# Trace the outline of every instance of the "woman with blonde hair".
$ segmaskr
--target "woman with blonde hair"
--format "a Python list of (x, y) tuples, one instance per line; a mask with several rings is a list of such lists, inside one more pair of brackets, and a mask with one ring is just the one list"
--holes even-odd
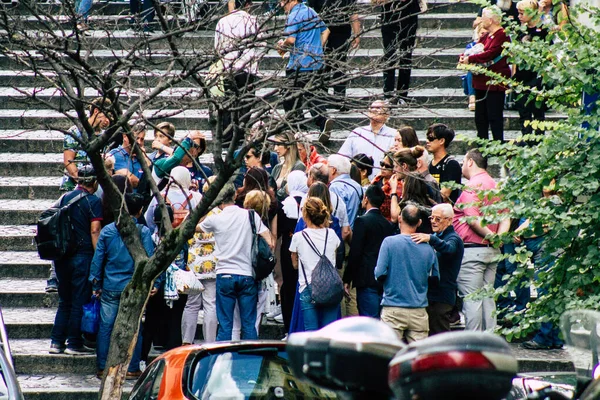
[(299, 269), (299, 298), (304, 321), (304, 327), (305, 331), (317, 330), (338, 319), (340, 315), (340, 304), (332, 305), (318, 305), (312, 300), (311, 276), (314, 269), (319, 262), (321, 255), (325, 255), (333, 266), (336, 262), (336, 251), (341, 242), (335, 232), (329, 227), (331, 217), (328, 208), (320, 199), (313, 197), (308, 197), (304, 205), (302, 214), (307, 226), (303, 231), (294, 234), (289, 249), (291, 253), (292, 263), (295, 268)]
[[(261, 281), (257, 281), (258, 285), (257, 316), (255, 326), (258, 335), (259, 333), (263, 314), (270, 311), (275, 305), (276, 300), (273, 273)], [(265, 191), (255, 189), (245, 193), (243, 204), (243, 208), (250, 210), (254, 210), (261, 218), (264, 225), (269, 226), (269, 210), (271, 206), (271, 196)], [(241, 340), (241, 322), (239, 308), (239, 304), (236, 304), (234, 311), (234, 316), (232, 332), (232, 340)]]
[(274, 149), (280, 159), (280, 163), (273, 168), (271, 175), (275, 179), (278, 188), (277, 193), (277, 199), (281, 201), (287, 196), (286, 189), (287, 178), (290, 172), (297, 170), (306, 171), (306, 166), (301, 161), (295, 137), (292, 132), (286, 131), (274, 136), (274, 138), (269, 140), (274, 144)]

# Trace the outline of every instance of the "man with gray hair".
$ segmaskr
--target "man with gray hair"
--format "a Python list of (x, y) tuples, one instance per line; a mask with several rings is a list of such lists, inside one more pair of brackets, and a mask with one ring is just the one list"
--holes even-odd
[[(380, 100), (376, 100), (370, 105), (367, 115), (370, 121), (369, 125), (354, 129), (347, 138), (337, 154), (340, 154), (352, 158), (358, 154), (362, 153), (373, 158), (374, 166), (378, 166), (383, 159), (386, 153), (394, 143), (394, 139), (396, 135), (396, 130), (385, 125), (390, 115), (390, 108), (387, 102)], [(376, 170), (369, 177), (370, 181), (376, 176)]]
[(429, 317), (429, 336), (450, 331), (451, 313), (456, 301), (457, 279), (464, 254), (464, 244), (459, 235), (455, 232), (452, 224), (454, 213), (452, 206), (446, 203), (433, 206), (430, 218), (433, 234), (415, 233), (410, 236), (415, 243), (428, 243), (435, 249), (439, 266), (440, 278), (438, 285), (430, 285), (428, 289), (428, 299), (429, 303), (426, 310)]
[(350, 177), (351, 164), (348, 158), (337, 154), (333, 154), (328, 157), (329, 183), (330, 191), (339, 196), (344, 202), (346, 206), (350, 227), (352, 228), (355, 220), (358, 214), (363, 196), (363, 190), (361, 186)]

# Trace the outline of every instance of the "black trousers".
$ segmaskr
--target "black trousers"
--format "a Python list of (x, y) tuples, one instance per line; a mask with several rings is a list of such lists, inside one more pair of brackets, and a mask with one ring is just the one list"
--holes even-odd
[(282, 243), (281, 260), (282, 278), (283, 282), (279, 292), (281, 301), (281, 307), (285, 330), (289, 332), (290, 325), (297, 288), (299, 274), (297, 269), (294, 269), (292, 264), (289, 251), (284, 251), (283, 249), (285, 245), (288, 250), (291, 240), (287, 240)]
[[(139, 13), (141, 13), (140, 16), (145, 23), (149, 23), (154, 20), (155, 12), (153, 5), (152, 0), (130, 0), (130, 9), (131, 15), (135, 16)], [(131, 22), (133, 23), (136, 21), (132, 18)]]
[(324, 99), (326, 95), (324, 79), (324, 73), (320, 70), (307, 71), (291, 70), (286, 70), (287, 86), (288, 90), (284, 91), (283, 107), (291, 121), (300, 121), (304, 119), (302, 115), (304, 108), (308, 108), (313, 119), (317, 126), (322, 130), (328, 118), (327, 117)]
[[(393, 97), (393, 92), (397, 89), (397, 95), (406, 98), (408, 93), (411, 72), (412, 54), (415, 44), (418, 25), (418, 15), (413, 11), (406, 8), (399, 10), (391, 23), (384, 22), (381, 29), (384, 48), (384, 53), (383, 60), (385, 69), (383, 73), (383, 90), (386, 97)], [(398, 78), (396, 82), (396, 68), (398, 71)]]
[[(236, 111), (239, 123), (245, 123), (249, 118), (249, 114), (252, 109), (255, 88), (254, 83), (258, 77), (245, 71), (238, 71), (232, 77), (226, 76), (224, 80), (224, 94), (226, 98), (233, 97), (239, 99), (233, 107), (241, 107)], [(235, 118), (232, 112), (228, 111), (223, 113), (222, 127), (224, 135), (222, 139), (223, 144), (228, 144), (231, 140), (233, 136), (233, 126), (230, 127)]]
[(187, 295), (180, 294), (179, 299), (175, 301), (172, 308), (168, 307), (164, 299), (164, 290), (161, 288), (155, 295), (149, 298), (146, 307), (146, 312), (143, 327), (143, 336), (141, 360), (148, 362), (148, 356), (153, 344), (156, 346), (162, 346), (165, 350), (169, 350), (178, 347), (182, 345), (182, 339), (181, 324), (183, 312), (187, 301)]
[(491, 129), (493, 140), (500, 141), (504, 141), (503, 132), (503, 116), (505, 96), (505, 91), (489, 91), (475, 89), (476, 100), (475, 111), (475, 121), (478, 138), (489, 139), (489, 134), (488, 130)]
[[(327, 59), (325, 69), (328, 79), (335, 81), (343, 79), (346, 74), (348, 53), (350, 49), (352, 30), (350, 25), (344, 25), (342, 26), (330, 26), (330, 34), (326, 46), (325, 52)], [(339, 97), (344, 97), (346, 93), (347, 83), (332, 84), (334, 91), (335, 101), (344, 101)]]
[(445, 332), (449, 332), (451, 330), (450, 326), (451, 316), (452, 311), (454, 307), (453, 305), (430, 301), (428, 306), (426, 309), (429, 319), (429, 336)]
[[(529, 121), (533, 120), (540, 121), (545, 121), (546, 104), (542, 103), (539, 107), (536, 104), (535, 100), (529, 101), (528, 92), (515, 102), (515, 106), (519, 113), (519, 120), (521, 131), (523, 135), (534, 133), (534, 131), (531, 125), (525, 126), (525, 121)], [(535, 130), (535, 134), (544, 134), (544, 131), (539, 129)]]

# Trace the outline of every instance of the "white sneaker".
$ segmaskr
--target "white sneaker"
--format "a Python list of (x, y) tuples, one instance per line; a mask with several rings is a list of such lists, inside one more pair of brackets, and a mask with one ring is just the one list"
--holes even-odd
[(274, 317), (274, 321), (278, 323), (283, 324), (283, 318), (282, 314), (280, 314)]
[(268, 320), (273, 320), (277, 315), (281, 314), (281, 307), (282, 306), (278, 305), (274, 307), (271, 312), (267, 313), (266, 316)]

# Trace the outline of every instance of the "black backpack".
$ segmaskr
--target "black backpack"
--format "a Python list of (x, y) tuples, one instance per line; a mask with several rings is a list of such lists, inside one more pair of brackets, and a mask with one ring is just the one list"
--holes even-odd
[(253, 269), (255, 273), (255, 280), (260, 281), (269, 276), (273, 271), (276, 264), (276, 260), (271, 249), (265, 239), (257, 233), (254, 216), (257, 214), (254, 210), (250, 210), (248, 213), (253, 236), (252, 243), (251, 257)]
[[(314, 243), (305, 231), (301, 231), (303, 236), (311, 248), (320, 258), (313, 270), (311, 274), (311, 297), (315, 304), (325, 306), (339, 305), (343, 298), (344, 292), (344, 288), (342, 280), (336, 269), (326, 255), (326, 250), (329, 228), (326, 232), (324, 249), (322, 255), (317, 249)], [(308, 280), (306, 276), (305, 269), (301, 261), (300, 262), (302, 270), (305, 280), (308, 285)]]
[(71, 221), (70, 208), (76, 202), (90, 194), (83, 192), (73, 198), (65, 204), (61, 205), (65, 196), (64, 195), (50, 208), (42, 213), (37, 223), (37, 230), (35, 238), (38, 253), (41, 259), (48, 260), (59, 260), (69, 256), (75, 252), (77, 244)]

